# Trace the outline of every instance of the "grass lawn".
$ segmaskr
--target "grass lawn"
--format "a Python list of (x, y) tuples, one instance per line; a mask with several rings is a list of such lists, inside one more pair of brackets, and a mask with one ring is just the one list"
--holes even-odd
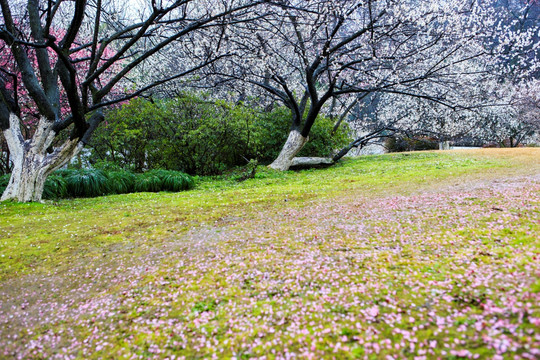
[(261, 167), (255, 179), (239, 183), (223, 178), (199, 178), (196, 190), (179, 193), (144, 193), (28, 204), (0, 203), (0, 358), (41, 359), (167, 359), (229, 358), (376, 359), (540, 359), (540, 148), (442, 152), (418, 152), (348, 159), (329, 169), (279, 173)]

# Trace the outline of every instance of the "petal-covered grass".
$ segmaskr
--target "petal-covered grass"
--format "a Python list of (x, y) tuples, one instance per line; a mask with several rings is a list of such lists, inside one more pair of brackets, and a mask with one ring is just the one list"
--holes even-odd
[(197, 189), (182, 193), (144, 193), (31, 204), (1, 203), (0, 211), (0, 358), (40, 359), (45, 358), (177, 359), (214, 358), (458, 359), (462, 358), (533, 359), (540, 357), (540, 241), (540, 149), (519, 149), (466, 152), (426, 152), (358, 158), (324, 170), (278, 173), (261, 168), (255, 178), (239, 183), (223, 178), (199, 178)]

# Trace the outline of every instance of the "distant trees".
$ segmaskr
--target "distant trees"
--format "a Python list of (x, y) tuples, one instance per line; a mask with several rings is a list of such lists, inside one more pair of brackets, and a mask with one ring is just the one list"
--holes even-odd
[(485, 126), (476, 130), (477, 136), (483, 139), (487, 142), (497, 143), (501, 146), (514, 147), (521, 145), (525, 139), (540, 135), (540, 85), (538, 80), (532, 80), (514, 84), (507, 84), (499, 88), (499, 102), (503, 104), (492, 108), (487, 108), (482, 112), (482, 116), (486, 119)]
[[(356, 127), (368, 132), (378, 128), (392, 128), (410, 137), (417, 136), (429, 137), (441, 143), (463, 139), (486, 144), (495, 143), (501, 146), (516, 147), (526, 139), (540, 132), (540, 112), (538, 106), (538, 80), (522, 80), (515, 83), (508, 80), (504, 81), (496, 74), (486, 73), (476, 86), (464, 86), (456, 93), (460, 96), (452, 101), (453, 106), (427, 101), (421, 98), (405, 97), (394, 94), (383, 94), (377, 97), (376, 104), (371, 108), (372, 114), (367, 115), (362, 112), (360, 117), (355, 119)], [(446, 93), (447, 98), (451, 95)]]

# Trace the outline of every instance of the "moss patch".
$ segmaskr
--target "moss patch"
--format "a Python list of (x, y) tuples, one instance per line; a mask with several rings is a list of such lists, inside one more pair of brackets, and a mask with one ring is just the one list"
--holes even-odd
[(298, 357), (381, 358), (483, 358), (492, 356), (534, 358), (539, 344), (534, 332), (540, 324), (538, 281), (540, 188), (538, 152), (524, 151), (428, 152), (365, 157), (347, 160), (329, 169), (279, 173), (260, 167), (255, 178), (239, 183), (224, 177), (198, 178), (198, 189), (182, 193), (145, 193), (32, 204), (0, 203), (0, 346), (2, 357), (47, 358), (64, 353), (79, 358), (164, 358), (169, 357), (202, 358)]

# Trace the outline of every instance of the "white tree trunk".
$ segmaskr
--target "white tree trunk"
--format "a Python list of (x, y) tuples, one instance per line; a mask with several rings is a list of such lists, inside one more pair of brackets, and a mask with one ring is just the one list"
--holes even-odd
[(11, 200), (22, 202), (37, 201), (41, 200), (46, 178), (52, 172), (65, 164), (82, 149), (82, 144), (76, 140), (67, 140), (62, 146), (54, 148), (52, 152), (46, 151), (51, 145), (56, 134), (52, 129), (53, 124), (45, 119), (40, 119), (36, 132), (31, 140), (24, 140), (20, 130), (19, 119), (16, 115), (10, 114), (10, 127), (3, 132), (5, 138), (12, 156), (13, 164), (13, 171), (7, 187), (2, 195), (0, 201)]
[(288, 138), (283, 147), (279, 155), (269, 166), (271, 168), (277, 170), (284, 171), (288, 170), (292, 163), (292, 159), (298, 154), (308, 140), (308, 137), (303, 137), (298, 130), (294, 130), (289, 133)]
[(439, 150), (450, 150), (450, 141), (442, 141), (440, 142), (439, 143)]

